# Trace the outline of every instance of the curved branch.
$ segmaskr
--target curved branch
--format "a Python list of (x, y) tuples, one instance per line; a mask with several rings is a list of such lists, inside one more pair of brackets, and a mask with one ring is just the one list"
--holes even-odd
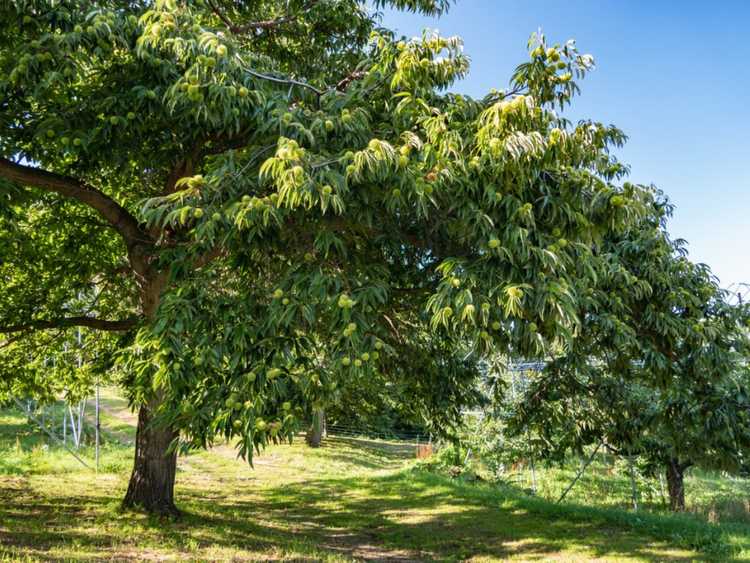
[(285, 77), (279, 77), (262, 73), (254, 70), (244, 65), (243, 69), (249, 74), (257, 78), (281, 84), (293, 86), (297, 86), (308, 89), (315, 93), (319, 97), (327, 92), (317, 88), (305, 82)]
[(142, 229), (135, 217), (113, 199), (97, 189), (75, 178), (16, 163), (0, 156), (0, 176), (12, 182), (25, 186), (34, 187), (75, 199), (97, 211), (123, 238), (129, 248), (139, 243), (151, 242), (150, 237)]
[(98, 330), (115, 332), (120, 331), (125, 331), (135, 327), (139, 321), (137, 318), (131, 318), (120, 320), (110, 320), (87, 316), (78, 316), (74, 317), (68, 317), (46, 320), (31, 321), (27, 323), (5, 326), (0, 326), (0, 334), (10, 334), (30, 330), (41, 330), (58, 328), (79, 327), (83, 327), (92, 328)]
[(310, 90), (319, 97), (331, 92), (344, 92), (350, 84), (367, 76), (367, 71), (363, 70), (355, 70), (350, 73), (333, 86), (322, 89), (317, 88), (306, 82), (286, 77), (276, 76), (259, 72), (247, 66), (241, 64), (241, 68), (251, 76), (276, 83), (287, 85), (291, 87), (296, 86)]

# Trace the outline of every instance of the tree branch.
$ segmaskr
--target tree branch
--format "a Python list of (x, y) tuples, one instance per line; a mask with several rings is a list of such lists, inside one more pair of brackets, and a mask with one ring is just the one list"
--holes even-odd
[(295, 21), (299, 16), (309, 12), (319, 0), (310, 0), (304, 5), (298, 14), (288, 13), (283, 16), (273, 19), (250, 22), (241, 25), (237, 25), (232, 22), (213, 0), (208, 0), (208, 4), (214, 13), (226, 26), (232, 33), (241, 34), (256, 30), (265, 30), (272, 29), (281, 25)]
[(243, 69), (249, 74), (254, 77), (272, 82), (293, 86), (295, 85), (304, 88), (308, 89), (315, 93), (319, 97), (327, 92), (317, 88), (305, 82), (285, 77), (278, 77), (258, 72), (244, 65)]
[(336, 84), (335, 89), (339, 91), (345, 91), (351, 82), (361, 79), (367, 75), (366, 71), (362, 70), (357, 70), (350, 73)]
[(123, 238), (129, 248), (139, 243), (152, 242), (149, 236), (144, 232), (136, 219), (123, 207), (107, 195), (86, 183), (74, 178), (29, 166), (22, 165), (0, 157), (0, 176), (10, 181), (21, 185), (34, 187), (75, 199), (97, 211)]
[(0, 334), (8, 334), (30, 330), (41, 330), (57, 328), (80, 327), (85, 327), (105, 331), (125, 331), (135, 327), (138, 323), (138, 318), (131, 318), (120, 320), (110, 320), (87, 316), (77, 316), (75, 317), (68, 317), (46, 320), (31, 321), (27, 323), (5, 326), (0, 326)]

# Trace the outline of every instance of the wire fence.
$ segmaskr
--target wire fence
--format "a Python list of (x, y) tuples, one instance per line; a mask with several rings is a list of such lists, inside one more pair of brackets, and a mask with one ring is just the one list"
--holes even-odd
[(334, 435), (346, 437), (367, 438), (391, 441), (397, 441), (413, 443), (423, 443), (431, 441), (431, 437), (427, 432), (409, 431), (387, 431), (379, 429), (340, 424), (326, 424), (326, 430), (329, 435)]
[[(60, 405), (42, 405), (31, 399), (22, 400), (12, 396), (13, 403), (25, 414), (29, 421), (34, 424), (55, 443), (65, 449), (83, 466), (98, 473), (102, 432), (100, 420), (100, 411), (99, 390), (97, 386), (94, 399), (94, 422), (90, 423), (87, 419), (87, 405), (91, 409), (86, 399), (74, 404), (65, 402)], [(91, 465), (84, 460), (80, 451), (86, 440), (86, 433), (93, 430), (94, 461)]]
[[(13, 398), (16, 407), (24, 413), (30, 422), (35, 425), (53, 442), (66, 450), (84, 467), (98, 471), (101, 442), (113, 442), (130, 446), (130, 442), (125, 442), (118, 436), (102, 427), (100, 415), (100, 403), (97, 389), (92, 401), (84, 400), (73, 404), (62, 401), (50, 405), (40, 404), (33, 400)], [(349, 425), (348, 424), (326, 424), (324, 433), (325, 437), (375, 440), (413, 447), (416, 457), (428, 457), (433, 453), (435, 446), (432, 435), (426, 431), (412, 430), (386, 430), (379, 428), (360, 425)], [(94, 459), (86, 461), (91, 452), (85, 456), (83, 446), (93, 446)]]
[[(93, 471), (98, 471), (100, 438), (105, 435), (107, 440), (122, 443), (116, 436), (101, 428), (98, 403), (95, 399), (92, 412), (92, 405), (85, 401), (73, 405), (65, 403), (50, 406), (38, 405), (34, 401), (14, 399), (15, 405), (57, 445), (62, 447), (84, 467)], [(445, 444), (434, 440), (430, 433), (416, 430), (392, 431), (360, 425), (326, 424), (325, 436), (333, 440), (331, 445), (335, 447), (335, 438), (382, 441), (389, 446), (397, 445), (402, 454), (413, 450), (415, 458), (429, 458)], [(533, 493), (537, 493), (537, 475), (533, 459), (524, 459), (504, 469), (504, 481), (528, 490)], [(557, 500), (561, 503), (582, 477), (600, 449), (600, 443), (586, 459), (582, 459), (579, 469)], [(629, 475), (632, 486), (632, 507), (637, 510), (639, 494), (631, 460), (629, 460)], [(87, 431), (90, 445), (92, 429), (95, 429), (94, 441), (95, 459), (87, 461), (82, 446), (87, 445), (84, 437)], [(473, 451), (469, 448), (459, 465), (467, 467)]]
[(433, 444), (432, 435), (426, 432), (414, 431), (391, 431), (359, 425), (327, 424), (324, 435), (331, 438), (365, 439), (382, 441), (392, 445), (394, 443), (402, 448), (411, 448), (416, 458), (428, 458), (434, 453), (436, 444)]

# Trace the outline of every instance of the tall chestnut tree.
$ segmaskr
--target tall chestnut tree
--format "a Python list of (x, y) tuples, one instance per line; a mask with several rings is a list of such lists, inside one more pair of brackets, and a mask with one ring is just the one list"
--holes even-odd
[[(174, 512), (175, 446), (203, 447), (220, 434), (236, 438), (242, 455), (293, 432), (303, 414), (337, 391), (337, 382), (415, 379), (407, 386), (445, 427), (471, 393), (472, 362), (455, 360), (451, 352), (469, 345), (475, 358), (498, 347), (535, 355), (569, 340), (579, 325), (577, 305), (597, 240), (627, 227), (651, 205), (650, 190), (618, 183), (626, 170), (608, 152), (625, 140), (620, 130), (588, 120), (572, 125), (557, 114), (578, 92), (577, 82), (594, 64), (570, 42), (551, 46), (542, 35), (531, 37), (528, 59), (517, 68), (508, 87), (476, 100), (447, 90), (470, 67), (459, 40), (430, 33), (407, 41), (382, 28), (375, 10), (388, 7), (436, 15), (448, 8), (448, 0), (263, 0), (247, 3), (213, 0), (101, 1), (23, 0), (0, 7), (0, 315), (2, 392), (52, 394), (69, 382), (113, 365), (139, 414), (134, 468), (124, 504), (158, 512)], [(72, 366), (64, 344), (79, 329), (89, 353), (85, 373)]]

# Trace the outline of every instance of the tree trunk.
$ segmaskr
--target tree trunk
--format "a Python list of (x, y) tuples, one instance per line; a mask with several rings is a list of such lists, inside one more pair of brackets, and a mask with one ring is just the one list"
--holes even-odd
[(685, 466), (680, 464), (677, 459), (671, 458), (668, 462), (666, 468), (666, 474), (670, 504), (670, 509), (675, 512), (681, 512), (685, 510), (684, 474)]
[(178, 516), (179, 512), (174, 503), (174, 490), (177, 452), (168, 452), (169, 447), (178, 434), (174, 429), (155, 426), (152, 422), (152, 412), (157, 403), (153, 401), (142, 406), (139, 411), (136, 439), (134, 467), (123, 503), (125, 508), (139, 508), (151, 513)]
[(309, 446), (315, 448), (320, 447), (322, 439), (326, 432), (325, 410), (322, 408), (313, 409), (312, 423), (306, 434), (306, 441)]

